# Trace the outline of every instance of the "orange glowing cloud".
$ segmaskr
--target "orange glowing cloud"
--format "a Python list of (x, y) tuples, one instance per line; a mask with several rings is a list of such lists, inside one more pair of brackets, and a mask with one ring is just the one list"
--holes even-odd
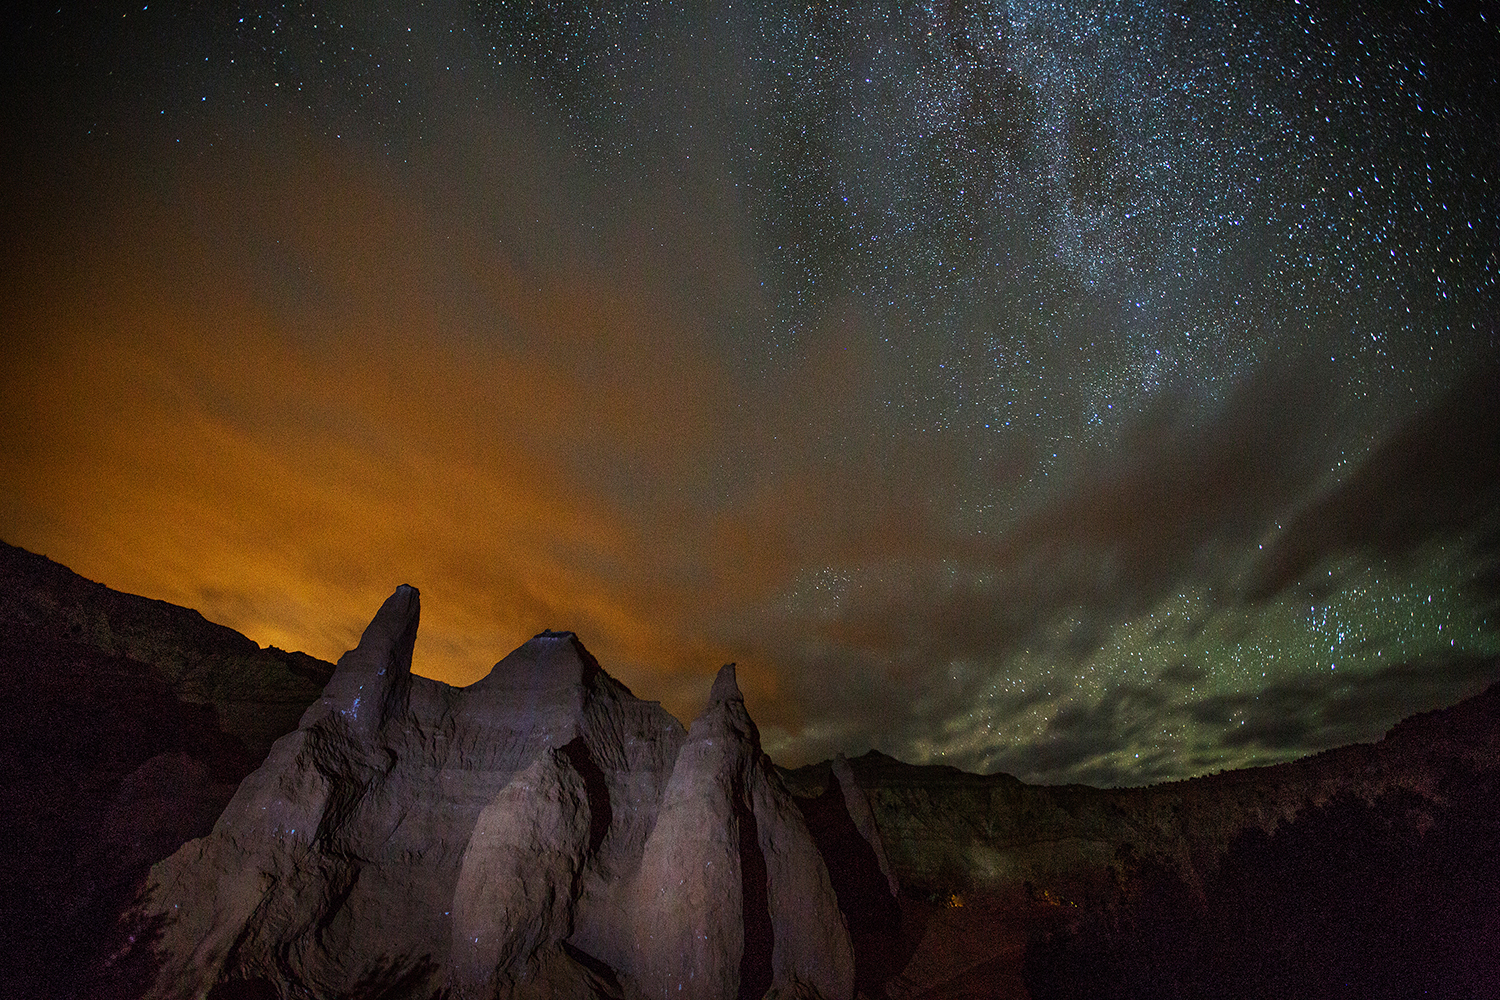
[(107, 223), (31, 266), (4, 389), (3, 528), (7, 540), (38, 550), (112, 586), (188, 605), (258, 640), (332, 659), (354, 644), (371, 611), (398, 582), (415, 583), (426, 596), (417, 671), (452, 682), (470, 683), (513, 646), (543, 627), (575, 628), (626, 682), (652, 687), (656, 674), (694, 683), (666, 687), (669, 708), (695, 713), (698, 681), (732, 655), (694, 625), (699, 542), (708, 527), (692, 498), (695, 471), (722, 430), (725, 377), (708, 350), (644, 289), (557, 262), (522, 264), (484, 234), (428, 211), (393, 181), (325, 153), (250, 168), (223, 182), (211, 171), (184, 173), (169, 204), (120, 197)]

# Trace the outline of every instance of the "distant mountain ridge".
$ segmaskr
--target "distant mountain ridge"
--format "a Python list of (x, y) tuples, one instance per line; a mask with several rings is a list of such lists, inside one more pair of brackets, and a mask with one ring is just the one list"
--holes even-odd
[[(903, 934), (916, 945), (907, 967), (883, 985), (889, 997), (1194, 998), (1500, 996), (1500, 683), (1452, 707), (1409, 716), (1376, 742), (1332, 749), (1300, 760), (1138, 788), (1028, 785), (1006, 774), (973, 775), (948, 766), (916, 766), (872, 751), (847, 762), (870, 807), (905, 899)], [(789, 787), (805, 802), (826, 794), (833, 770), (824, 762), (784, 773)]]
[[(1396, 724), (1383, 739), (1282, 764), (1133, 789), (1028, 785), (1008, 775), (909, 765), (874, 752), (791, 770), (753, 763), (763, 758), (732, 680), (715, 685), (699, 763), (679, 780), (676, 833), (647, 850), (682, 736), (648, 726), (616, 747), (615, 722), (564, 741), (575, 707), (505, 751), (527, 776), (498, 779), (481, 814), (489, 834), (536, 859), (502, 877), (502, 855), (464, 867), (470, 833), (421, 819), (457, 886), (464, 920), (480, 928), (536, 877), (576, 901), (538, 915), (538, 936), (510, 936), (451, 965), (452, 930), (440, 933), (417, 920), (376, 929), (370, 907), (339, 904), (355, 883), (310, 897), (324, 900), (319, 935), (338, 933), (347, 945), (372, 934), (393, 959), (340, 985), (329, 970), (290, 979), (236, 943), (196, 990), (181, 995), (232, 997), (640, 996), (641, 983), (670, 983), (698, 930), (653, 951), (640, 934), (694, 926), (733, 886), (746, 911), (780, 915), (702, 925), (716, 942), (704, 968), (721, 984), (702, 995), (902, 998), (1500, 996), (1500, 684), (1448, 709), (1422, 713)], [(0, 726), (10, 751), (0, 759), (0, 836), (10, 846), (0, 871), (0, 980), (8, 997), (141, 997), (172, 960), (131, 937), (151, 928), (120, 916), (131, 911), (150, 868), (213, 828), (277, 740), (331, 711), (402, 718), (407, 695), (371, 697), (362, 675), (301, 654), (262, 648), (194, 611), (111, 591), (43, 557), (0, 543)], [(380, 807), (369, 779), (415, 751), (447, 758), (400, 732), (354, 737), (345, 755), (270, 773), (311, 776), (343, 789), (312, 813), (328, 859), (371, 857), (368, 824), (347, 819)], [(698, 835), (718, 838), (745, 877), (724, 884), (705, 882), (684, 916), (676, 903), (657, 913), (608, 873), (643, 864), (664, 886)], [(547, 664), (575, 664), (541, 648), (509, 662), (544, 672), (504, 698), (573, 697), (610, 681), (570, 632), (539, 636), (546, 650), (578, 647), (577, 663), (552, 681)], [(765, 873), (786, 836), (767, 831), (804, 828), (816, 853), (774, 877)], [(774, 958), (776, 933), (822, 941), (831, 926), (837, 934), (805, 953), (799, 966)], [(821, 913), (822, 890), (765, 890), (820, 868), (837, 909)], [(246, 857), (286, 876), (304, 855), (254, 847)], [(278, 952), (274, 907), (245, 926)], [(415, 821), (427, 794), (404, 778), (400, 799)], [(189, 898), (213, 898), (220, 876), (192, 875)], [(812, 986), (807, 972), (826, 948), (832, 974)], [(420, 701), (458, 697), (424, 680)], [(430, 730), (432, 738), (456, 738), (463, 727)], [(761, 848), (733, 830), (761, 829)]]
[(70, 649), (126, 659), (145, 665), (184, 703), (213, 706), (224, 732), (241, 740), (252, 757), (262, 758), (272, 742), (295, 725), (301, 713), (332, 675), (334, 665), (302, 653), (262, 647), (237, 631), (208, 621), (199, 612), (162, 601), (122, 593), (86, 579), (44, 557), (0, 541), (0, 641), (11, 647), (30, 645)]
[[(1119, 846), (1128, 843), (1176, 866), (1190, 885), (1200, 886), (1234, 838), (1251, 827), (1267, 833), (1342, 794), (1372, 800), (1398, 789), (1440, 804), (1443, 786), (1455, 772), (1482, 774), (1500, 769), (1500, 687), (1500, 682), (1452, 707), (1414, 715), (1395, 725), (1381, 741), (1331, 749), (1300, 760), (1136, 788), (1100, 789), (1081, 785), (1031, 786), (1007, 774), (977, 775), (944, 765), (910, 765), (874, 751), (848, 761), (856, 780), (869, 798), (892, 862), (910, 890), (942, 898), (955, 890), (1003, 890), (1028, 881), (1039, 885), (1057, 879), (1070, 883), (1070, 892), (1084, 892), (1085, 872), (1108, 866)], [(828, 761), (785, 772), (789, 786), (801, 796), (819, 795), (830, 774)]]

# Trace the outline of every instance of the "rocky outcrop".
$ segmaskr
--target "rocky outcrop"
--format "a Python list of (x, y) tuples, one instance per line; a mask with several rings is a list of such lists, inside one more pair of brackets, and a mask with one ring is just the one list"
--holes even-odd
[(132, 930), (116, 928), (116, 917), (130, 905), (150, 866), (210, 830), (242, 779), (262, 761), (276, 738), (290, 731), (333, 673), (333, 665), (302, 654), (259, 648), (253, 641), (186, 608), (111, 590), (43, 557), (0, 542), (0, 727), (8, 750), (0, 759), (0, 841), (8, 845), (7, 862), (0, 866), (0, 977), (10, 998), (129, 994), (129, 974), (110, 958)]
[(763, 996), (773, 988), (788, 996), (798, 989), (830, 999), (853, 994), (853, 956), (847, 928), (821, 857), (795, 805), (760, 746), (759, 735), (744, 706), (731, 664), (718, 674), (704, 713), (696, 720), (675, 765), (655, 827), (646, 845), (635, 887), (635, 979), (648, 997), (702, 999)]
[[(1141, 788), (1028, 785), (1006, 774), (977, 775), (942, 766), (913, 766), (873, 752), (847, 762), (903, 891), (900, 940), (873, 950), (875, 956), (903, 948), (900, 967), (874, 977), (888, 997), (948, 996), (1023, 997), (1132, 996), (1493, 995), (1499, 987), (1500, 926), (1487, 915), (1500, 912), (1500, 821), (1492, 805), (1500, 783), (1500, 684), (1458, 705), (1399, 722), (1381, 742), (1337, 748), (1299, 761)], [(835, 761), (784, 773), (821, 842), (856, 843), (835, 805), (843, 788)], [(858, 853), (845, 848), (824, 855), (849, 860)], [(839, 889), (847, 913), (852, 895)]]
[[(873, 751), (848, 761), (849, 772), (865, 796), (892, 870), (909, 896), (941, 903), (955, 894), (1007, 895), (1026, 888), (1077, 903), (1111, 890), (1118, 880), (1122, 849), (1174, 871), (1192, 891), (1200, 891), (1234, 841), (1250, 829), (1267, 834), (1343, 794), (1370, 801), (1388, 793), (1409, 792), (1436, 804), (1455, 776), (1500, 771), (1500, 689), (1499, 685), (1454, 707), (1414, 717), (1396, 725), (1383, 741), (1334, 749), (1298, 761), (1137, 788), (1029, 785), (1007, 774), (976, 775), (943, 765), (913, 766)], [(804, 804), (837, 786), (835, 761), (784, 773), (788, 785)]]
[(678, 996), (718, 1000), (767, 994), (851, 1000), (854, 980), (851, 944), (824, 862), (795, 804), (762, 749), (729, 666), (723, 669), (691, 734), (655, 703), (641, 701), (605, 673), (572, 633), (544, 632), (510, 655), (474, 686), (456, 688), (409, 673), (420, 607), (416, 590), (402, 586), (387, 601), (294, 732), (277, 741), (262, 767), (246, 778), (208, 836), (188, 844), (153, 870), (154, 887), (140, 917), (161, 923), (153, 997), (187, 1000), (231, 988), (312, 997), (363, 995), (398, 985), (408, 994), (472, 998)]
[[(86, 579), (40, 555), (0, 542), (0, 646), (23, 662), (27, 656), (75, 660), (67, 680), (76, 687), (82, 678), (129, 674), (134, 685), (152, 685), (152, 696), (168, 697), (186, 707), (210, 711), (215, 728), (242, 747), (253, 770), (277, 738), (294, 729), (308, 704), (316, 699), (333, 674), (334, 665), (301, 653), (263, 647), (232, 629), (207, 621), (199, 612), (160, 601), (116, 591)], [(123, 698), (126, 690), (109, 692)]]

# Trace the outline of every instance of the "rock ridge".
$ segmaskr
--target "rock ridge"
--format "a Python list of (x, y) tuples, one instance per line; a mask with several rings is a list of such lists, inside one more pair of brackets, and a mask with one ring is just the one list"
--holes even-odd
[(276, 739), (293, 729), (332, 675), (335, 665), (301, 654), (266, 647), (187, 608), (110, 589), (38, 554), (0, 542), (0, 725), (8, 748), (0, 762), (0, 841), (11, 847), (0, 873), (0, 940), (0, 982), (14, 999), (114, 996), (129, 977), (110, 956), (133, 930), (117, 930), (116, 919), (131, 903), (151, 866), (211, 829), (241, 781), (263, 761)]
[(543, 631), (500, 661), (484, 678), (463, 689), (410, 673), (421, 603), (416, 589), (403, 584), (387, 599), (293, 732), (276, 741), (263, 765), (244, 780), (212, 830), (157, 865), (139, 919), (161, 927), (151, 950), (157, 969), (147, 996), (164, 1000), (199, 1000), (233, 984), (279, 996), (343, 998), (396, 982), (411, 994), (474, 998), (595, 997), (727, 1000), (768, 994), (852, 1000), (855, 964), (848, 929), (825, 864), (794, 800), (763, 750), (730, 665), (721, 669), (691, 730), (610, 677), (572, 632)]

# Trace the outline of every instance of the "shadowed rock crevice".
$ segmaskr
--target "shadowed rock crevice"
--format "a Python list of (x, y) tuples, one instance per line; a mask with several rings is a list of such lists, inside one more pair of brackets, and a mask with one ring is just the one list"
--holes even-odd
[(582, 967), (603, 985), (611, 996), (623, 995), (616, 971), (603, 961), (564, 940), (561, 944), (562, 951), (569, 959)]
[(355, 891), (360, 872), (357, 865), (343, 865), (325, 884), (325, 900), (313, 926), (313, 935), (319, 946), (327, 950), (334, 944), (327, 938), (330, 930)]
[(911, 954), (913, 945), (902, 936), (902, 912), (896, 896), (890, 890), (891, 881), (872, 845), (856, 825), (847, 806), (846, 793), (832, 773), (821, 795), (796, 800), (825, 864), (840, 908), (848, 924), (855, 962), (855, 988), (873, 995), (886, 981), (901, 971)]
[(561, 749), (582, 780), (586, 791), (589, 814), (589, 830), (588, 851), (590, 855), (597, 853), (613, 822), (613, 812), (610, 802), (608, 785), (603, 771), (594, 760), (582, 738), (576, 737)]
[(772, 985), (772, 962), (775, 937), (770, 915), (766, 863), (759, 842), (759, 832), (754, 813), (745, 803), (742, 791), (734, 794), (735, 818), (738, 833), (742, 899), (743, 951), (740, 961), (738, 997), (742, 1000), (760, 1000)]

